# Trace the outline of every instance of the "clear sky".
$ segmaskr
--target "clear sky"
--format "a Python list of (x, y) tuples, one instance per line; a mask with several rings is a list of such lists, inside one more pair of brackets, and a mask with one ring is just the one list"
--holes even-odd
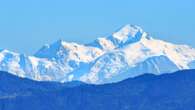
[(135, 24), (140, 26), (146, 31), (157, 38), (176, 43), (183, 44), (188, 44), (195, 47), (195, 0), (0, 0), (0, 48), (5, 48), (9, 50), (13, 50), (17, 52), (23, 53), (32, 54), (38, 50), (43, 44), (50, 43), (54, 42), (60, 38), (67, 41), (74, 41), (80, 43), (87, 43), (94, 40), (98, 37), (107, 36), (122, 26), (126, 24)]

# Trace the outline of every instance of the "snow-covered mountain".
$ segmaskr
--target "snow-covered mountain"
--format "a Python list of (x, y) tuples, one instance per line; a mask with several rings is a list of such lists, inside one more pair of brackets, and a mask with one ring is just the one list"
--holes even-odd
[(111, 35), (107, 37), (97, 38), (94, 42), (87, 44), (83, 44), (71, 43), (60, 40), (50, 45), (46, 45), (42, 47), (39, 51), (32, 56), (28, 56), (8, 51), (9, 50), (0, 50), (0, 70), (10, 72), (16, 75), (21, 77), (25, 77), (36, 80), (41, 81), (56, 81), (65, 82), (75, 80), (83, 81), (87, 83), (99, 84), (115, 82), (131, 77), (135, 77), (145, 73), (150, 73), (159, 74), (173, 72), (178, 70), (187, 69), (195, 69), (195, 49), (192, 48), (186, 45), (178, 45), (170, 43), (160, 40), (152, 38), (149, 34), (143, 31), (140, 27), (133, 25), (127, 25), (115, 32)]

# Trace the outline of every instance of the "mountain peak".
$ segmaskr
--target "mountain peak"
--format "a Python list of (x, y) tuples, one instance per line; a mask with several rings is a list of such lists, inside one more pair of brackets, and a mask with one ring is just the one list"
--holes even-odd
[(61, 39), (58, 40), (50, 45), (48, 44), (44, 45), (35, 55), (36, 57), (45, 58), (46, 57), (51, 58), (55, 57), (57, 52), (62, 48), (63, 48), (63, 43), (65, 42)]
[(113, 33), (110, 37), (107, 38), (111, 41), (112, 41), (115, 46), (120, 47), (124, 46), (131, 43), (137, 42), (141, 40), (144, 34), (146, 34), (142, 29), (142, 28), (136, 25), (132, 25), (128, 24), (126, 25)]
[(116, 32), (115, 33), (115, 34), (118, 33), (126, 35), (131, 35), (131, 37), (135, 37), (135, 36), (137, 32), (141, 32), (142, 34), (143, 30), (141, 27), (140, 27), (136, 25), (126, 24), (128, 25), (126, 25), (121, 28)]
[(60, 39), (57, 40), (57, 41), (50, 45), (53, 45), (54, 47), (54, 45), (59, 47), (63, 47), (63, 44), (66, 42), (64, 40)]
[(149, 38), (147, 33), (143, 31), (144, 30), (140, 27), (136, 25), (132, 25), (128, 24), (124, 26), (113, 33), (113, 34), (108, 37), (102, 37), (97, 39), (93, 42), (87, 45), (98, 47), (102, 49), (109, 50), (111, 49), (123, 47), (129, 44), (134, 43), (139, 41), (143, 38), (147, 38), (147, 39)]

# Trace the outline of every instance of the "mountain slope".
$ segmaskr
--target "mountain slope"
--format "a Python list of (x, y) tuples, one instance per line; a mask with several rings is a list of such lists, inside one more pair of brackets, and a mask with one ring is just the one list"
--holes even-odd
[[(0, 80), (0, 109), (3, 110), (53, 110), (66, 110), (64, 109), (73, 110), (77, 110), (81, 109), (88, 110), (106, 110), (110, 109), (115, 110), (157, 110), (194, 110), (195, 104), (194, 105), (195, 97), (195, 70), (184, 70), (186, 71), (181, 71), (171, 74), (165, 74), (157, 76), (151, 74), (147, 74), (134, 78), (130, 78), (125, 80), (121, 82), (111, 84), (101, 85), (89, 85), (85, 84), (74, 86), (70, 86), (68, 87), (64, 84), (48, 82), (37, 82), (25, 79), (21, 79), (11, 75), (4, 73), (0, 72), (0, 78), (4, 80)], [(45, 86), (49, 84), (51, 86)]]
[[(146, 72), (150, 72), (154, 73), (159, 74), (166, 72), (173, 72), (178, 70), (189, 69), (195, 69), (194, 63), (195, 61), (195, 49), (192, 48), (186, 45), (178, 45), (152, 38), (149, 34), (143, 31), (140, 27), (133, 25), (127, 25), (122, 28), (118, 30), (111, 35), (107, 37), (101, 38), (96, 39), (95, 41), (88, 44), (84, 44), (70, 43), (60, 40), (50, 45), (46, 45), (41, 48), (34, 56), (29, 56), (23, 55), (5, 50), (0, 50), (0, 70), (5, 71), (11, 72), (18, 76), (32, 79), (40, 81), (51, 81), (66, 82), (76, 80), (86, 82), (86, 83), (101, 84), (113, 82), (120, 81), (126, 78), (133, 77), (144, 74)], [(163, 65), (160, 63), (163, 62)], [(117, 79), (117, 77), (121, 77)]]

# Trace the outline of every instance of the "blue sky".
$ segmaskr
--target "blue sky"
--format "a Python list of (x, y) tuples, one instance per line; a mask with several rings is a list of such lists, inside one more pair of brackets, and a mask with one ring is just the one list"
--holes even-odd
[(32, 54), (36, 52), (43, 44), (50, 43), (54, 42), (60, 38), (67, 41), (74, 41), (80, 43), (87, 43), (94, 40), (98, 37), (109, 35), (120, 27), (126, 24), (135, 24), (140, 26), (146, 31), (157, 38), (176, 43), (183, 44), (188, 44), (195, 47), (195, 13), (194, 0), (125, 0), (0, 0), (0, 48), (4, 48), (18, 52), (23, 53)]

